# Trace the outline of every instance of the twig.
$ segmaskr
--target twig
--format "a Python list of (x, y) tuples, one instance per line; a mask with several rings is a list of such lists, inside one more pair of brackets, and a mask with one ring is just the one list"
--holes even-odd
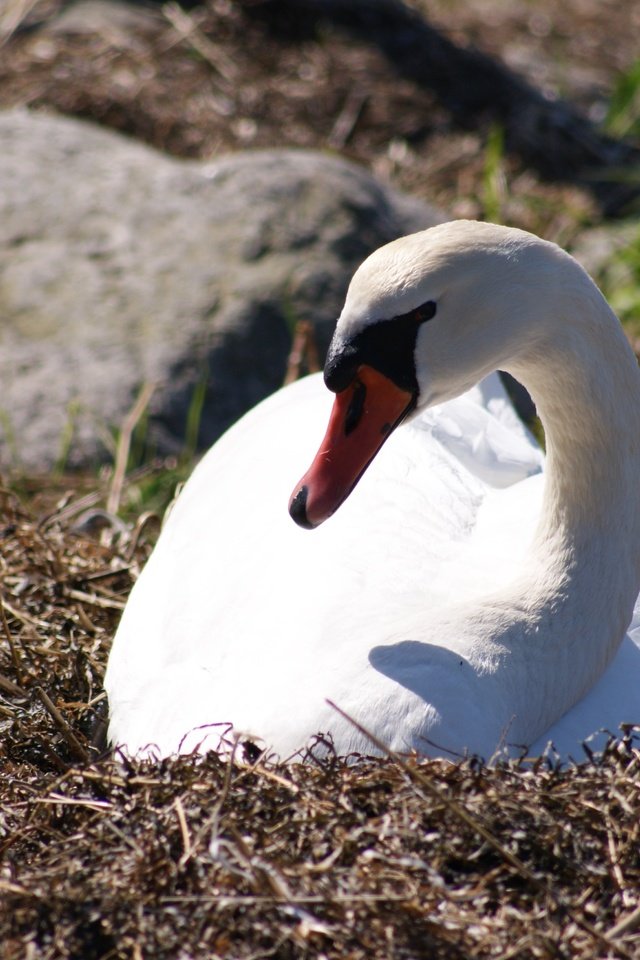
[(335, 122), (327, 140), (328, 145), (335, 149), (343, 149), (351, 136), (368, 98), (368, 94), (353, 89), (348, 95), (342, 109)]
[(94, 800), (83, 798), (67, 797), (63, 795), (52, 793), (45, 797), (39, 797), (34, 800), (35, 803), (46, 805), (59, 805), (83, 807), (98, 812), (102, 812), (106, 810), (111, 810), (114, 806), (108, 801)]
[(89, 594), (79, 590), (75, 589), (64, 588), (64, 595), (70, 599), (76, 600), (94, 607), (105, 609), (113, 609), (121, 612), (125, 606), (125, 601), (102, 597), (95, 594)]
[(186, 816), (180, 797), (176, 797), (174, 801), (174, 808), (176, 812), (182, 838), (183, 846), (183, 853), (180, 859), (180, 864), (183, 866), (190, 858), (193, 852), (193, 848), (191, 843)]
[(615, 939), (640, 927), (640, 905), (630, 914), (621, 920), (608, 931), (608, 937)]
[(0, 602), (0, 607), (3, 612), (2, 614), (6, 622), (6, 617), (4, 617), (4, 610), (8, 611), (11, 616), (20, 622), (46, 630), (50, 630), (51, 624), (46, 621), (33, 617), (26, 613), (19, 610), (2, 598)]
[(0, 595), (0, 615), (3, 630), (10, 652), (12, 661), (18, 677), (20, 684), (22, 684), (24, 677), (29, 675), (29, 671), (24, 669), (17, 651), (8, 623), (5, 610), (8, 610), (14, 618), (19, 619), (14, 611)]
[(9, 0), (8, 4), (4, 12), (0, 16), (0, 46), (7, 42), (36, 5), (39, 0)]
[(162, 522), (158, 514), (152, 511), (147, 511), (138, 517), (135, 527), (125, 554), (125, 558), (129, 563), (129, 567), (123, 568), (123, 572), (131, 569), (131, 563), (139, 544), (142, 535), (150, 524), (155, 523), (160, 527)]
[(69, 502), (67, 498), (60, 506), (40, 518), (37, 525), (38, 530), (43, 530), (56, 520), (60, 523), (62, 523), (71, 517), (99, 503), (102, 498), (102, 492), (98, 490), (86, 494), (77, 500)]
[(23, 688), (13, 682), (4, 676), (0, 674), (0, 690), (12, 696), (22, 698), (26, 698), (26, 694)]
[(155, 384), (147, 382), (143, 386), (133, 406), (125, 418), (118, 441), (115, 465), (106, 507), (107, 512), (114, 515), (118, 512), (130, 449), (133, 432), (140, 418), (143, 414), (155, 389)]
[(144, 852), (141, 847), (137, 844), (133, 838), (129, 836), (122, 830), (109, 818), (104, 818), (104, 824), (142, 859), (144, 858)]
[[(398, 903), (409, 902), (415, 899), (415, 893), (409, 894), (337, 894), (330, 896), (325, 894), (319, 895), (295, 895), (287, 897), (286, 905), (294, 906), (362, 903)], [(161, 903), (192, 903), (230, 905), (279, 904), (283, 902), (279, 895), (226, 895), (222, 894), (209, 896), (185, 895), (179, 895), (162, 898)]]
[(82, 604), (78, 603), (76, 607), (76, 613), (81, 627), (90, 634), (95, 634), (98, 628), (96, 626), (91, 620), (85, 610)]
[(163, 14), (180, 37), (180, 39), (186, 41), (222, 78), (232, 84), (237, 78), (237, 70), (232, 62), (199, 28), (193, 19), (175, 2), (164, 3), (161, 9)]
[(268, 770), (265, 766), (261, 765), (261, 757), (254, 766), (249, 770), (257, 770), (261, 776), (279, 784), (287, 789), (296, 796), (300, 791), (299, 787), (285, 778), (274, 773)]
[(20, 896), (31, 899), (42, 900), (43, 898), (40, 893), (36, 891), (6, 880), (0, 878), (0, 892)]
[(528, 882), (550, 898), (557, 908), (565, 911), (572, 921), (597, 941), (626, 960), (634, 960), (631, 954), (623, 945), (613, 942), (608, 935), (598, 930), (567, 902), (553, 890), (548, 882), (540, 878), (516, 855), (505, 846), (477, 819), (456, 801), (449, 797), (417, 769), (413, 768), (398, 754), (377, 737), (335, 704), (332, 700), (327, 699), (327, 704), (372, 742), (374, 746), (398, 765), (413, 785), (417, 785), (446, 806), (454, 815), (476, 833)]
[(615, 846), (615, 842), (611, 826), (607, 824), (607, 840), (611, 872), (616, 885), (623, 895), (623, 903), (627, 892), (619, 862), (619, 856)]
[(228, 829), (236, 845), (237, 850), (245, 861), (245, 865), (253, 874), (259, 884), (270, 891), (270, 895), (277, 901), (288, 903), (293, 899), (293, 895), (283, 874), (273, 862), (268, 863), (252, 852), (238, 831), (233, 825), (229, 824)]
[(36, 687), (36, 693), (45, 708), (51, 717), (75, 758), (85, 763), (90, 759), (87, 751), (82, 745), (68, 723), (42, 687)]
[[(78, 582), (88, 583), (103, 579), (107, 579), (111, 577), (125, 573), (131, 572), (131, 564), (127, 563), (116, 567), (100, 570), (90, 573), (74, 574), (73, 581)], [(148, 516), (146, 514), (142, 516)]]
[(299, 320), (295, 326), (293, 340), (288, 359), (287, 368), (284, 380), (285, 385), (295, 381), (300, 378), (303, 364), (305, 360), (309, 372), (318, 372), (321, 367), (313, 326), (309, 321)]

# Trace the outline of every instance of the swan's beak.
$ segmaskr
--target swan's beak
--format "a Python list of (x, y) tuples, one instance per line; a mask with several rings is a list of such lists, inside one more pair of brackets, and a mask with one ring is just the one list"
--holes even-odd
[(336, 394), (326, 434), (312, 465), (296, 487), (289, 503), (290, 516), (302, 527), (314, 528), (330, 517), (349, 495), (385, 441), (395, 428), (415, 406), (415, 395), (399, 387), (390, 379), (368, 365), (360, 365), (352, 383), (345, 389)]

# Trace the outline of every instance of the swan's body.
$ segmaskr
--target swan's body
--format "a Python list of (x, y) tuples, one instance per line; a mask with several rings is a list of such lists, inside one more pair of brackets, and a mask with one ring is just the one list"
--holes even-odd
[[(106, 681), (111, 707), (111, 739), (135, 753), (149, 748), (160, 754), (210, 748), (239, 732), (289, 757), (318, 732), (331, 733), (338, 752), (374, 752), (367, 738), (326, 703), (327, 697), (392, 748), (433, 754), (473, 751), (488, 758), (511, 745), (540, 751), (550, 738), (563, 755), (581, 756), (580, 741), (601, 728), (640, 720), (640, 630), (632, 619), (640, 581), (640, 374), (617, 320), (583, 270), (561, 250), (521, 231), (456, 221), (390, 244), (369, 258), (353, 279), (325, 373), (338, 392), (332, 422), (352, 419), (332, 453), (331, 427), (320, 453), (292, 501), (292, 512), (301, 523), (315, 526), (340, 507), (333, 519), (313, 533), (297, 528), (286, 514), (286, 494), (312, 455), (331, 408), (331, 397), (317, 377), (290, 386), (251, 412), (208, 453), (185, 488), (133, 592), (114, 643)], [(386, 441), (350, 498), (341, 506), (368, 455), (343, 476), (343, 446), (360, 443), (374, 390), (391, 382), (398, 422), (416, 404), (417, 413)], [(498, 366), (529, 386), (547, 429), (547, 463), (517, 421), (495, 377), (466, 392)], [(382, 320), (408, 342), (401, 353), (392, 346), (376, 355)], [(349, 393), (355, 381), (366, 395), (365, 407)]]

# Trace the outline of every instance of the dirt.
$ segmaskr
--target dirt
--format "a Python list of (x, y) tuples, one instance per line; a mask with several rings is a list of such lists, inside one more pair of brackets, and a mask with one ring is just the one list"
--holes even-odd
[[(0, 954), (4, 960), (141, 960), (152, 957), (401, 960), (420, 958), (634, 958), (640, 948), (639, 730), (630, 728), (597, 762), (559, 768), (552, 759), (488, 769), (472, 758), (457, 764), (401, 758), (345, 764), (335, 758), (282, 768), (267, 761), (225, 763), (216, 756), (136, 763), (101, 753), (99, 732), (105, 706), (102, 681), (109, 643), (127, 595), (149, 552), (150, 515), (128, 524), (100, 509), (109, 498), (109, 479), (36, 478), (23, 481), (28, 506), (0, 483), (2, 606), (0, 656)], [(475, 116), (458, 76), (430, 86), (408, 75), (407, 64), (389, 58), (385, 36), (369, 42), (328, 18), (293, 18), (283, 2), (234, 3), (217, 0), (184, 11), (170, 5), (114, 16), (74, 11), (75, 27), (60, 21), (65, 3), (17, 1), (0, 15), (0, 105), (51, 109), (103, 123), (180, 157), (210, 157), (226, 151), (284, 144), (336, 151), (368, 166), (382, 177), (459, 215), (492, 215), (565, 242), (603, 215), (602, 194), (563, 175), (555, 180), (523, 160), (487, 103)], [(503, 60), (544, 92), (537, 111), (568, 98), (567, 131), (585, 130), (572, 112), (575, 106), (590, 125), (593, 146), (616, 78), (637, 56), (639, 4), (617, 0), (556, 1), (427, 0), (419, 5), (463, 52), (470, 43)]]

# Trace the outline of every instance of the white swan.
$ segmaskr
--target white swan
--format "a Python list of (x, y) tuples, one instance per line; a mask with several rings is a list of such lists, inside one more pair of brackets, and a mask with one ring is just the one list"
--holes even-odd
[[(319, 731), (331, 734), (338, 752), (375, 752), (367, 738), (326, 703), (328, 697), (393, 749), (448, 756), (470, 750), (489, 759), (496, 751), (529, 747), (538, 752), (552, 739), (561, 754), (584, 757), (579, 742), (599, 728), (640, 721), (640, 626), (625, 638), (640, 585), (640, 373), (618, 321), (587, 274), (559, 247), (518, 230), (457, 220), (391, 243), (369, 257), (352, 279), (324, 375), (335, 396), (330, 426), (312, 466), (292, 497), (291, 512), (301, 525), (315, 526), (332, 514), (358, 481), (358, 489), (319, 531), (300, 530), (286, 514), (286, 493), (310, 459), (329, 415), (332, 397), (316, 376), (287, 387), (252, 411), (210, 450), (187, 484), (129, 601), (113, 645), (106, 681), (111, 709), (110, 739), (132, 752), (168, 753), (218, 747), (222, 734), (247, 736), (287, 758)], [(513, 414), (495, 376), (473, 386), (497, 368), (509, 371), (531, 390), (547, 432), (547, 465)], [(407, 421), (382, 445), (394, 426)]]

